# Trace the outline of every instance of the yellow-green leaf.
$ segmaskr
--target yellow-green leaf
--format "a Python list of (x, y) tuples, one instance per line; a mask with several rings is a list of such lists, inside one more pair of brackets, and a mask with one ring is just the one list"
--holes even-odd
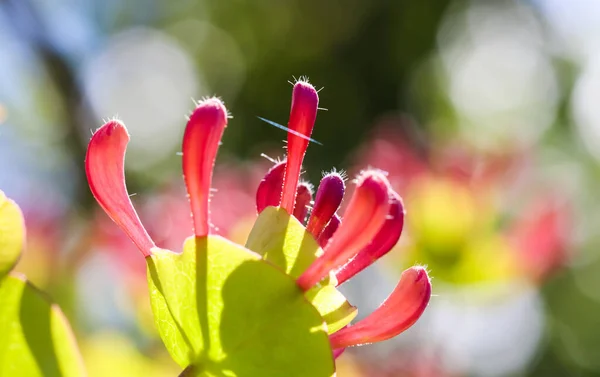
[(16, 203), (6, 197), (2, 191), (0, 191), (0, 279), (8, 273), (14, 266), (18, 260), (22, 250), (25, 236), (25, 230), (23, 216), (19, 208)]
[(186, 376), (259, 376), (263, 377), (296, 376), (331, 377), (334, 373), (334, 365), (328, 337), (323, 320), (318, 312), (306, 299), (291, 277), (275, 266), (261, 259), (258, 255), (217, 235), (199, 238), (190, 237), (185, 243), (181, 255), (167, 250), (155, 249), (148, 259), (148, 275), (152, 307), (159, 332), (172, 357), (182, 368), (186, 368)]
[[(284, 209), (275, 207), (267, 207), (258, 217), (246, 243), (247, 248), (263, 256), (263, 258), (275, 264), (286, 271), (290, 275), (295, 278), (299, 277), (310, 265), (323, 252), (314, 238), (294, 216), (290, 216)], [(333, 333), (351, 322), (358, 312), (334, 286), (335, 281), (333, 277), (322, 282), (322, 286), (314, 288), (307, 293), (307, 298), (317, 309), (323, 317), (327, 324), (329, 333)]]
[(258, 217), (246, 243), (247, 248), (261, 255), (267, 260), (280, 267), (293, 277), (298, 278), (322, 252), (318, 244), (313, 237), (294, 216), (290, 216), (283, 208), (273, 207), (267, 207)]
[(329, 334), (336, 332), (352, 321), (356, 316), (358, 312), (356, 307), (352, 306), (340, 292), (332, 285), (325, 285), (312, 288), (306, 294), (307, 298), (317, 309), (327, 324)]
[(0, 280), (0, 376), (55, 377), (78, 377), (85, 376), (83, 365), (72, 333), (68, 323), (60, 309), (45, 298), (43, 294), (26, 281), (23, 277), (10, 274)]

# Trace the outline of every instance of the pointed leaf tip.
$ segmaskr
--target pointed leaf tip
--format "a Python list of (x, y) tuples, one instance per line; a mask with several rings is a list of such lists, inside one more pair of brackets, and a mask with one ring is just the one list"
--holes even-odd
[(119, 120), (111, 120), (96, 131), (89, 142), (85, 162), (85, 166), (88, 183), (92, 193), (100, 205), (110, 218), (124, 231), (140, 250), (144, 256), (148, 256), (155, 245), (143, 226), (133, 206), (126, 188), (124, 170), (124, 161), (126, 149), (129, 140), (129, 136), (124, 125)]

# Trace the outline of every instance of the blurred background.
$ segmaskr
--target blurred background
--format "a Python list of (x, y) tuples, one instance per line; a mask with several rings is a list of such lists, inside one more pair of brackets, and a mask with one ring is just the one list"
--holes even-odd
[(92, 131), (115, 115), (127, 124), (131, 137), (126, 164), (128, 188), (143, 221), (159, 246), (179, 250), (182, 240), (192, 232), (181, 176), (180, 145), (187, 114), (194, 108), (193, 98), (220, 95), (233, 115), (220, 149), (214, 181), (213, 220), (220, 233), (243, 243), (255, 216), (254, 191), (270, 163), (259, 155), (282, 156), (284, 132), (258, 120), (257, 115), (286, 125), (290, 106), (291, 80), (305, 74), (319, 90), (321, 110), (312, 136), (324, 145), (311, 144), (305, 160), (305, 178), (317, 184), (323, 170), (344, 169), (352, 176), (367, 166), (383, 168), (404, 200), (407, 213), (404, 233), (394, 251), (342, 287), (362, 317), (375, 309), (392, 290), (404, 267), (426, 263), (433, 279), (435, 297), (418, 325), (396, 339), (368, 347), (349, 349), (338, 361), (338, 377), (373, 376), (442, 377), (483, 376), (600, 376), (600, 235), (600, 200), (600, 111), (600, 2), (589, 0), (470, 1), (460, 0), (328, 0), (174, 0), (0, 0), (0, 188), (24, 209), (28, 230), (28, 244), (18, 268), (54, 297), (71, 320), (91, 376), (176, 376), (179, 370), (166, 354), (155, 331), (148, 301), (143, 257), (92, 200), (83, 171), (84, 152)]

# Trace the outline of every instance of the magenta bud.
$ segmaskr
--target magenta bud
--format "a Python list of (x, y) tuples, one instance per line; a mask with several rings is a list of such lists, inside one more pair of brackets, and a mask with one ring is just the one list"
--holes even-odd
[(431, 284), (426, 271), (423, 267), (414, 266), (404, 271), (397, 286), (389, 297), (371, 314), (354, 325), (342, 329), (330, 336), (330, 341), (333, 349), (342, 348), (387, 340), (401, 333), (412, 326), (421, 316), (428, 304), (431, 296)]
[(333, 351), (333, 355), (334, 359), (336, 359), (342, 355), (346, 348), (341, 348), (337, 349), (334, 349)]
[(210, 188), (215, 160), (224, 130), (227, 125), (227, 111), (223, 103), (217, 98), (210, 98), (200, 102), (190, 117), (184, 132), (182, 149), (183, 153), (182, 163), (185, 182), (191, 205), (195, 235), (200, 237), (208, 235), (210, 230), (209, 208), (210, 198)]
[(86, 155), (85, 166), (87, 178), (92, 194), (109, 217), (121, 228), (140, 250), (145, 257), (151, 255), (151, 251), (155, 246), (154, 242), (149, 236), (132, 204), (126, 187), (124, 169), (124, 162), (126, 147), (129, 141), (129, 135), (123, 123), (117, 120), (112, 120), (100, 127), (93, 135), (89, 143)]
[(333, 172), (324, 176), (320, 183), (317, 191), (314, 205), (307, 226), (307, 231), (311, 233), (317, 240), (322, 231), (332, 218), (342, 202), (345, 190), (345, 185), (342, 177), (339, 173)]
[(344, 217), (344, 221), (326, 246), (323, 254), (312, 263), (309, 267), (297, 280), (298, 285), (305, 291), (309, 289), (334, 270), (344, 265), (361, 250), (371, 242), (385, 222), (389, 209), (389, 183), (383, 173), (379, 171), (365, 171), (357, 179), (357, 187), (350, 201)]
[(286, 166), (286, 161), (284, 160), (275, 164), (266, 174), (259, 184), (256, 194), (256, 200), (257, 212), (260, 214), (267, 206), (279, 206), (281, 199), (283, 182)]
[(319, 242), (320, 247), (324, 249), (327, 244), (338, 228), (341, 223), (341, 219), (338, 215), (334, 215), (329, 222), (325, 228), (321, 233), (318, 239), (318, 244)]
[(402, 200), (398, 194), (390, 189), (390, 207), (387, 219), (371, 243), (365, 247), (349, 262), (336, 273), (336, 277), (338, 281), (338, 285), (340, 285), (366, 268), (390, 251), (397, 243), (401, 235), (404, 223), (404, 209)]
[(307, 182), (301, 182), (297, 188), (297, 192), (295, 205), (293, 213), (293, 216), (297, 218), (303, 224), (308, 212), (308, 207), (312, 200), (313, 193), (313, 189), (311, 184)]
[[(285, 173), (281, 205), (289, 214), (293, 214), (293, 209), (295, 205), (295, 199), (297, 187), (299, 181), (302, 162), (304, 157), (315, 122), (318, 105), (318, 94), (314, 87), (306, 81), (299, 81), (294, 85), (290, 116), (288, 127), (292, 132), (288, 132), (287, 145), (287, 149), (288, 153), (287, 158), (288, 162)], [(297, 135), (305, 135), (305, 138)]]

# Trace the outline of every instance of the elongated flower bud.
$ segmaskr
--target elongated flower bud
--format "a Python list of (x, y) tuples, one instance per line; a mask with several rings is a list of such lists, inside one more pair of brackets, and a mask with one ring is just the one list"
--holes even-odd
[[(288, 128), (295, 132), (288, 132), (287, 147), (287, 163), (286, 167), (281, 205), (289, 214), (293, 213), (295, 202), (296, 191), (299, 180), (300, 172), (302, 163), (309, 141), (315, 122), (318, 104), (318, 96), (317, 92), (313, 86), (307, 82), (299, 81), (294, 86), (292, 98), (291, 110)], [(297, 134), (305, 135), (307, 138), (300, 137)]]
[(296, 201), (293, 214), (302, 224), (304, 221), (308, 212), (308, 207), (312, 200), (313, 189), (311, 184), (306, 182), (301, 182), (297, 188), (297, 192)]
[(384, 224), (370, 244), (364, 248), (349, 262), (336, 273), (336, 277), (338, 281), (338, 285), (340, 285), (366, 268), (390, 251), (396, 245), (401, 235), (404, 223), (404, 208), (400, 196), (390, 189), (390, 207), (388, 216)]
[(354, 325), (342, 329), (330, 336), (331, 346), (335, 349), (382, 341), (393, 337), (401, 333), (413, 325), (421, 316), (428, 304), (431, 296), (431, 284), (425, 268), (419, 267), (411, 267), (403, 272), (400, 281), (390, 296), (373, 313)]
[(338, 215), (334, 215), (329, 222), (325, 228), (321, 233), (318, 239), (318, 242), (321, 248), (325, 248), (331, 238), (337, 230), (342, 221)]
[(85, 162), (85, 167), (88, 183), (93, 195), (106, 213), (128, 236), (140, 250), (144, 256), (150, 256), (152, 248), (156, 246), (142, 224), (132, 204), (126, 188), (124, 172), (124, 162), (126, 147), (129, 140), (129, 136), (125, 127), (120, 121), (112, 120), (101, 127), (93, 134), (88, 146)]
[(183, 139), (183, 173), (191, 205), (195, 236), (205, 236), (209, 234), (210, 227), (209, 222), (209, 205), (211, 180), (218, 147), (227, 123), (227, 112), (222, 102), (216, 98), (210, 98), (199, 103), (197, 107), (191, 115), (186, 127)]
[(307, 226), (307, 230), (317, 239), (325, 227), (334, 215), (341, 203), (344, 195), (345, 187), (344, 181), (342, 177), (339, 173), (333, 172), (325, 176), (320, 183), (317, 191), (314, 205)]
[(345, 264), (374, 238), (384, 223), (389, 210), (389, 184), (385, 176), (380, 171), (368, 171), (361, 173), (357, 180), (357, 186), (346, 211), (343, 222), (326, 247), (323, 254), (313, 262), (309, 268), (298, 278), (297, 283), (304, 290), (308, 290), (328, 274), (331, 270), (336, 269)]
[(284, 175), (285, 173), (286, 161), (284, 160), (275, 164), (267, 173), (259, 184), (256, 195), (256, 199), (257, 213), (261, 213), (267, 206), (279, 206), (281, 199)]

